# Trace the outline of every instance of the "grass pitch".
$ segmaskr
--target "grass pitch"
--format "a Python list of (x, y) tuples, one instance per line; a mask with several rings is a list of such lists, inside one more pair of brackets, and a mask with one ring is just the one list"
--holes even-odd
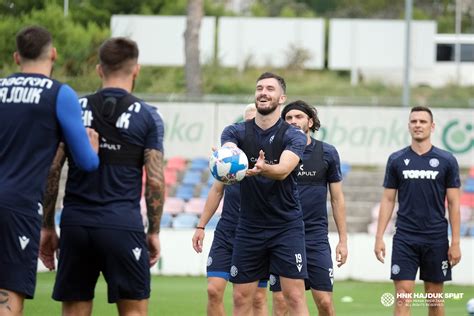
[[(205, 277), (174, 277), (152, 276), (152, 292), (149, 307), (149, 315), (171, 316), (206, 315), (207, 294), (206, 289), (207, 282)], [(375, 316), (392, 315), (393, 307), (386, 307), (381, 304), (380, 300), (382, 293), (393, 293), (393, 286), (391, 282), (381, 283), (371, 283), (355, 281), (336, 281), (334, 296), (336, 311), (338, 315), (365, 316)], [(35, 300), (26, 300), (24, 314), (26, 316), (32, 316), (61, 315), (61, 304), (52, 300), (51, 295), (53, 288), (55, 273), (47, 273), (39, 273), (36, 290)], [(448, 283), (445, 287), (445, 292), (464, 293), (462, 299), (452, 299), (446, 300), (446, 315), (455, 315), (460, 316), (467, 315), (466, 306), (468, 299), (474, 297), (474, 286), (455, 286)], [(107, 291), (105, 281), (101, 277), (96, 288), (94, 304), (93, 315), (102, 316), (117, 315), (115, 304), (107, 304)], [(227, 287), (225, 295), (225, 303), (227, 314), (231, 315), (232, 297), (231, 285)], [(427, 307), (423, 306), (412, 307), (412, 316), (427, 315)], [(310, 292), (306, 292), (311, 315), (317, 315), (317, 311), (313, 302)], [(423, 288), (421, 284), (418, 284), (415, 293), (423, 293)], [(343, 302), (347, 297), (351, 297), (353, 302)], [(269, 309), (271, 312), (271, 299), (269, 299)], [(272, 294), (268, 292), (268, 299)]]

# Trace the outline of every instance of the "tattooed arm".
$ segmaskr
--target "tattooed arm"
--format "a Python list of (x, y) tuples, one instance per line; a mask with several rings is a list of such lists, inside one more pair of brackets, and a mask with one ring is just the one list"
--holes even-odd
[(145, 195), (147, 210), (148, 223), (149, 223), (147, 236), (150, 255), (150, 265), (152, 266), (158, 261), (160, 253), (160, 244), (158, 235), (160, 228), (161, 217), (163, 212), (164, 196), (163, 156), (162, 152), (154, 149), (145, 149), (144, 155), (146, 176)]
[(58, 247), (58, 237), (55, 228), (54, 218), (55, 216), (55, 206), (59, 189), (59, 185), (61, 172), (66, 157), (65, 153), (64, 144), (60, 143), (49, 172), (45, 195), (44, 197), (43, 216), (43, 226), (41, 231), (41, 235), (39, 256), (43, 263), (49, 270), (53, 270), (55, 267), (54, 254)]

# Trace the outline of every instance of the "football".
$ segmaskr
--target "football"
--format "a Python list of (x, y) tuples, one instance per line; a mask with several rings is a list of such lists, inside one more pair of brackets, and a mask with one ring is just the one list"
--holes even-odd
[(245, 177), (246, 172), (248, 168), (248, 161), (247, 157), (244, 152), (240, 149), (236, 147), (221, 147), (221, 148), (213, 152), (209, 160), (209, 166), (210, 172), (215, 179), (227, 185), (230, 185), (240, 181)]

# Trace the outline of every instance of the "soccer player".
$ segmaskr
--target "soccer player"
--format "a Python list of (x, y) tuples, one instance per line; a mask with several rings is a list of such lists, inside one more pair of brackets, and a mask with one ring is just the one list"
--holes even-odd
[[(386, 251), (383, 236), (393, 211), (397, 194), (399, 207), (396, 225), (396, 233), (393, 238), (391, 273), (397, 296), (395, 315), (410, 315), (410, 294), (414, 292), (416, 272), (420, 268), (420, 279), (424, 281), (425, 293), (443, 293), (443, 281), (451, 280), (451, 268), (460, 262), (461, 257), (460, 244), (460, 181), (458, 163), (453, 155), (432, 145), (431, 135), (435, 127), (431, 110), (426, 107), (418, 106), (412, 108), (409, 117), (408, 128), (411, 135), (411, 145), (390, 155), (387, 163), (384, 181), (384, 190), (380, 207), (374, 251), (377, 259), (383, 263)], [(444, 305), (434, 301), (429, 301), (429, 315), (444, 315)], [(448, 225), (445, 215), (445, 203), (446, 199), (452, 235), (450, 246), (447, 237)]]
[[(333, 264), (331, 258), (331, 251), (328, 239), (327, 194), (329, 189), (333, 214), (339, 237), (339, 241), (336, 247), (336, 259), (339, 267), (345, 263), (347, 258), (347, 236), (345, 216), (345, 205), (342, 187), (342, 175), (340, 169), (340, 160), (336, 148), (331, 145), (312, 138), (310, 133), (320, 129), (320, 121), (317, 115), (317, 110), (303, 101), (298, 100), (289, 104), (283, 109), (281, 117), (287, 122), (299, 128), (305, 132), (307, 140), (302, 162), (298, 167), (297, 181), (305, 227), (306, 252), (307, 260), (308, 278), (306, 282), (306, 288), (310, 288), (320, 316), (335, 315), (332, 297), (333, 285)], [(286, 303), (282, 294), (278, 276), (271, 276), (270, 281), (270, 288), (273, 292), (273, 315), (285, 315), (287, 311)]]
[[(117, 304), (119, 315), (146, 315), (150, 288), (150, 267), (158, 261), (160, 250), (159, 231), (164, 199), (163, 158), (163, 143), (164, 129), (163, 122), (157, 110), (131, 94), (140, 67), (137, 63), (139, 51), (135, 42), (129, 39), (117, 37), (104, 41), (99, 50), (99, 63), (97, 70), (102, 82), (102, 89), (81, 99), (84, 124), (96, 128), (100, 135), (100, 151), (101, 163), (98, 171), (87, 174), (79, 170), (70, 160), (63, 211), (61, 217), (61, 237), (59, 241), (60, 254), (53, 298), (62, 302), (63, 315), (90, 315), (96, 282), (101, 271), (108, 285), (108, 302)], [(44, 210), (48, 215), (44, 227), (45, 242), (42, 246), (41, 257), (48, 268), (54, 269), (53, 248), (49, 246), (57, 239), (52, 218), (54, 213), (54, 196), (57, 191), (59, 170), (51, 173), (48, 194), (51, 201)], [(146, 198), (148, 221), (148, 230), (146, 235), (140, 212), (140, 201), (143, 165), (146, 171)], [(65, 156), (58, 153), (56, 157), (60, 168)]]
[(30, 26), (19, 31), (16, 37), (16, 50), (13, 56), (16, 63), (20, 66), (21, 72), (0, 80), (0, 182), (0, 315), (22, 315), (24, 298), (31, 299), (34, 295), (42, 211), (42, 196), (48, 172), (59, 142), (62, 136), (68, 145), (75, 164), (80, 168), (91, 171), (98, 167), (98, 134), (91, 130), (86, 133), (81, 121), (80, 106), (75, 92), (67, 85), (49, 78), (57, 55), (50, 32), (40, 26)]
[[(204, 237), (204, 230), (206, 225), (215, 213), (224, 195), (224, 203), (221, 217), (214, 233), (214, 237), (207, 263), (208, 293), (208, 300), (207, 311), (208, 315), (225, 315), (225, 311), (223, 301), (224, 292), (230, 276), (230, 272), (234, 237), (240, 210), (240, 184), (226, 185), (218, 181), (214, 181), (209, 193), (201, 216), (192, 240), (193, 246), (196, 252), (201, 253)], [(268, 310), (266, 296), (267, 280), (261, 280), (258, 285), (258, 288), (253, 299), (253, 304), (252, 315), (268, 315)], [(256, 114), (256, 108), (254, 103), (247, 105), (244, 111), (244, 120), (249, 120), (254, 118)]]
[(259, 280), (269, 277), (270, 271), (281, 276), (282, 290), (292, 315), (309, 315), (305, 299), (304, 280), (307, 276), (303, 218), (296, 183), (296, 172), (295, 168), (302, 158), (307, 138), (301, 130), (283, 121), (280, 117), (280, 107), (286, 100), (286, 84), (283, 78), (273, 73), (264, 73), (257, 79), (255, 95), (257, 111), (255, 119), (226, 127), (221, 136), (222, 146), (236, 146), (242, 149), (250, 160), (246, 178), (240, 183), (241, 193), (241, 208), (239, 222), (236, 230), (232, 260), (231, 275), (230, 281), (234, 284), (233, 298), (235, 315), (248, 315), (252, 306), (252, 302)]

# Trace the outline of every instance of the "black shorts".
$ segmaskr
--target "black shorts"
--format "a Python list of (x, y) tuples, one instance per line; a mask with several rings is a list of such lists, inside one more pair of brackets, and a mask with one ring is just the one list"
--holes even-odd
[(33, 298), (35, 289), (36, 282), (37, 262), (38, 258), (41, 223), (40, 217), (34, 217), (26, 216), (22, 214), (4, 210), (0, 210), (0, 288), (12, 291), (23, 295), (28, 299)]
[(297, 226), (280, 228), (255, 228), (239, 225), (237, 229), (234, 244), (230, 281), (234, 283), (249, 283), (268, 278), (271, 273), (276, 274), (293, 279), (303, 279), (307, 278), (304, 226), (302, 221)]
[(436, 242), (421, 242), (411, 241), (395, 236), (393, 240), (392, 251), (391, 280), (415, 280), (418, 268), (420, 268), (420, 279), (427, 282), (440, 283), (451, 280), (451, 267), (448, 258), (448, 253), (449, 245), (448, 240)]
[(68, 226), (61, 229), (59, 260), (55, 286), (54, 285), (53, 299), (60, 301), (87, 301), (93, 299), (95, 286), (101, 271), (108, 285), (108, 303), (114, 303), (121, 299), (134, 300), (148, 299), (150, 295), (150, 273), (149, 256), (146, 241), (145, 233), (132, 231), (75, 226)]
[[(331, 292), (333, 291), (334, 272), (331, 256), (331, 250), (329, 242), (326, 240), (306, 240), (306, 247), (307, 265), (308, 277), (305, 281), (305, 286), (306, 290), (312, 289), (320, 291)], [(270, 277), (270, 290), (276, 292), (281, 291), (281, 284), (278, 275), (272, 275)]]

